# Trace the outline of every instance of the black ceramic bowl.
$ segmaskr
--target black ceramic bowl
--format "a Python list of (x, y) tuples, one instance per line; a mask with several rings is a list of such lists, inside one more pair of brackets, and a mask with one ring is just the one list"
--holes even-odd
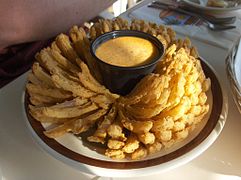
[[(90, 50), (92, 55), (95, 59), (97, 63), (98, 69), (102, 77), (104, 85), (112, 92), (117, 94), (124, 95), (128, 94), (143, 77), (148, 74), (152, 72), (155, 68), (157, 63), (162, 57), (164, 53), (164, 47), (162, 43), (158, 39), (151, 35), (143, 32), (138, 31), (126, 30), (117, 30), (119, 31), (114, 31), (106, 33), (100, 36), (94, 40), (91, 44), (91, 48)], [(98, 58), (95, 54), (96, 49), (103, 43), (111, 39), (119, 37), (123, 37), (124, 36), (131, 36), (143, 38), (148, 40), (156, 46), (158, 53), (159, 54), (152, 59), (149, 63), (142, 65), (131, 67), (122, 67), (109, 64), (105, 62)]]

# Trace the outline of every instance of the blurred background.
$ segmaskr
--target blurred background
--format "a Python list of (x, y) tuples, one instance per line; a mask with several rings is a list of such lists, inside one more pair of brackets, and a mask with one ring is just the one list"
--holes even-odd
[(114, 15), (114, 17), (118, 16), (119, 15), (123, 12), (135, 5), (137, 3), (141, 1), (142, 0), (119, 0), (115, 2), (112, 7), (111, 7), (107, 10)]

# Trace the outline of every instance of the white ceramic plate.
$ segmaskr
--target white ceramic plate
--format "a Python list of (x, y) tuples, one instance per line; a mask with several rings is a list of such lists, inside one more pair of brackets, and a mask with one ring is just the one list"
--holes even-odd
[(119, 161), (117, 160), (113, 160), (103, 155), (103, 148), (96, 145), (80, 139), (72, 134), (68, 134), (63, 137), (56, 139), (48, 139), (43, 133), (45, 125), (38, 122), (31, 117), (27, 110), (28, 98), (26, 94), (23, 95), (24, 101), (23, 109), (27, 124), (27, 126), (37, 143), (49, 154), (63, 162), (83, 172), (106, 177), (129, 177), (154, 174), (174, 168), (184, 164), (190, 161), (198, 156), (208, 148), (213, 143), (220, 133), (225, 123), (228, 111), (227, 98), (213, 70), (206, 62), (202, 60), (203, 68), (207, 77), (210, 77), (212, 84), (211, 89), (208, 93), (208, 102), (210, 106), (210, 111), (201, 123), (196, 128), (196, 129), (189, 134), (188, 138), (168, 149), (160, 152), (141, 160), (132, 161), (126, 160)]
[(197, 0), (181, 0), (184, 2), (188, 5), (197, 9), (206, 11), (210, 12), (214, 12), (219, 13), (233, 11), (240, 9), (241, 9), (241, 4), (237, 5), (239, 6), (231, 7), (224, 8), (214, 7), (210, 7), (203, 5), (206, 4), (206, 0), (200, 0), (201, 2), (203, 1), (204, 3), (197, 3)]

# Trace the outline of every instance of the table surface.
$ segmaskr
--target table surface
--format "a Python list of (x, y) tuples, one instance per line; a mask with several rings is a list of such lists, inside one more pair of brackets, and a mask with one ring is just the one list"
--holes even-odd
[[(0, 176), (0, 180), (2, 175), (2, 180), (43, 180), (41, 179), (49, 180), (56, 179), (61, 180), (72, 179), (70, 180), (105, 179), (109, 179), (102, 177), (96, 177), (92, 175), (85, 174), (55, 159), (43, 151), (39, 147), (31, 136), (26, 126), (25, 121), (23, 118), (23, 112), (22, 105), (23, 101), (22, 97), (26, 81), (26, 74), (25, 74), (1, 89), (0, 90)], [(203, 153), (199, 157), (184, 165), (175, 169), (162, 173), (152, 175), (147, 177), (153, 179), (153, 180), (162, 178), (167, 179), (179, 179), (181, 176), (189, 179), (205, 179), (209, 180), (224, 179), (241, 179), (241, 139), (241, 116), (236, 107), (232, 98), (231, 92), (225, 71), (225, 59), (228, 55), (228, 51), (218, 47), (193, 39), (191, 39), (192, 43), (197, 47), (201, 56), (208, 61), (210, 65), (214, 68), (228, 96), (229, 110), (227, 120), (223, 130), (215, 142)], [(126, 179), (148, 179), (144, 175), (143, 177), (125, 178)], [(113, 178), (116, 179), (123, 179), (121, 178)]]

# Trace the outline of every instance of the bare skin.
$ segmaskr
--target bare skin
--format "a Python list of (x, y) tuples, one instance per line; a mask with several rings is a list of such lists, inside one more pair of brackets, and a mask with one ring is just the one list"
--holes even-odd
[(86, 21), (87, 21), (96, 16), (102, 11), (112, 5), (115, 0), (67, 0), (69, 1), (61, 0), (43, 0), (39, 1), (33, 0), (0, 0), (0, 49), (11, 45), (20, 43), (46, 39), (55, 36), (61, 32), (65, 32), (68, 30), (75, 24), (79, 25)]

